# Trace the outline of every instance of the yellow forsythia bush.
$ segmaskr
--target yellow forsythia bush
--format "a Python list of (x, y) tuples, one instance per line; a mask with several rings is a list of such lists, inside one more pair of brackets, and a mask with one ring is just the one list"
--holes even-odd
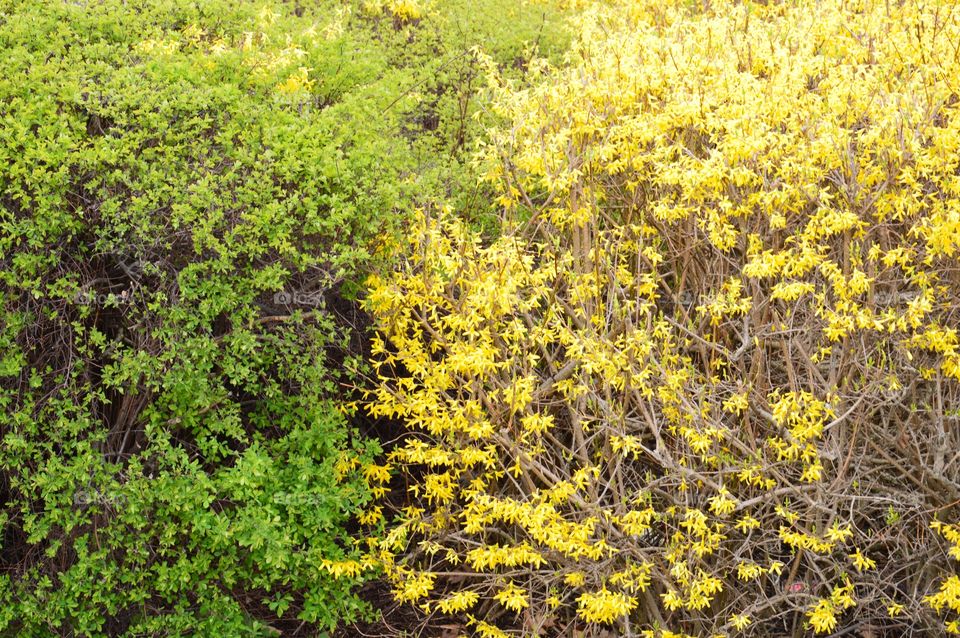
[(459, 615), (478, 636), (601, 634), (659, 636), (810, 635), (858, 627), (862, 635), (958, 631), (960, 534), (960, 342), (957, 335), (960, 225), (960, 6), (907, 1), (715, 2), (637, 1), (593, 4), (581, 14), (579, 39), (563, 65), (532, 64), (525, 85), (505, 81), (489, 66), (490, 100), (504, 124), (491, 132), (478, 162), (503, 207), (504, 235), (487, 242), (446, 212), (424, 213), (411, 230), (406, 257), (394, 273), (371, 281), (367, 303), (380, 331), (372, 344), (377, 381), (365, 402), (371, 415), (401, 419), (410, 432), (388, 455), (408, 493), (398, 524), (376, 550), (399, 599), (430, 613)]

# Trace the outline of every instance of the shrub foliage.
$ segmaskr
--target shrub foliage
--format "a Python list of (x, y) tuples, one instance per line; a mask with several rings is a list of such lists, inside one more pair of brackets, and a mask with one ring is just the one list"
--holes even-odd
[(362, 567), (347, 527), (351, 515), (370, 495), (362, 466), (377, 447), (354, 436), (334, 406), (338, 366), (328, 362), (344, 335), (325, 306), (336, 303), (339, 283), (356, 278), (373, 260), (373, 237), (390, 231), (403, 209), (405, 171), (414, 166), (408, 142), (396, 134), (408, 105), (398, 89), (412, 82), (409, 71), (391, 65), (374, 35), (381, 23), (392, 33), (404, 27), (386, 10), (368, 15), (326, 2), (306, 10), (281, 3), (148, 1), (150, 2), (4, 2), (0, 11), (0, 385), (0, 521), (4, 530), (0, 560), (0, 633), (23, 635), (275, 635), (275, 630), (331, 626), (356, 616), (361, 605), (351, 592)]
[(525, 82), (504, 79), (491, 64), (488, 80), (494, 107), (507, 123), (492, 133), (479, 161), (487, 180), (498, 189), (506, 232), (488, 243), (444, 212), (423, 214), (413, 226), (407, 260), (393, 273), (371, 281), (368, 305), (381, 330), (373, 343), (378, 382), (365, 401), (371, 414), (402, 418), (410, 433), (388, 456), (408, 486), (408, 505), (379, 551), (398, 598), (437, 614), (463, 613), (483, 638), (580, 630), (598, 634), (611, 624), (621, 635), (796, 635), (852, 628), (891, 635), (960, 630), (960, 584), (953, 559), (960, 559), (960, 465), (957, 249), (960, 244), (960, 16), (954, 7), (935, 3), (823, 0), (813, 11), (807, 3), (713, 2), (703, 11), (683, 2), (611, 2), (588, 8), (566, 64), (534, 63)]

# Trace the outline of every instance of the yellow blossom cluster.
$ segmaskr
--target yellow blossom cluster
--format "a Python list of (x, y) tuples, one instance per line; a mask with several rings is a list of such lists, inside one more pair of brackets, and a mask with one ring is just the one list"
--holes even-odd
[[(558, 587), (583, 591), (568, 599), (582, 621), (605, 624), (627, 621), (651, 592), (652, 575), (670, 585), (648, 603), (669, 612), (711, 609), (731, 578), (740, 585), (776, 581), (784, 563), (764, 553), (734, 567), (725, 545), (753, 534), (761, 524), (742, 504), (768, 489), (754, 480), (772, 466), (810, 463), (801, 455), (780, 455), (760, 438), (749, 447), (720, 424), (729, 395), (717, 395), (711, 411), (689, 404), (688, 396), (705, 381), (681, 350), (682, 338), (649, 300), (625, 294), (616, 280), (574, 300), (576, 275), (570, 254), (541, 243), (505, 238), (485, 247), (450, 217), (424, 217), (408, 269), (372, 282), (367, 302), (383, 333), (374, 340), (379, 386), (369, 391), (368, 409), (373, 415), (401, 418), (412, 434), (389, 454), (388, 465), (366, 467), (365, 475), (379, 480), (390, 465), (417, 474), (408, 491), (422, 506), (407, 509), (404, 529), (429, 541), (401, 546), (425, 574), (440, 564), (466, 566), (476, 574), (476, 587), (492, 578), (537, 572), (537, 588), (529, 589), (529, 579), (507, 578), (490, 598), (512, 613), (544, 604)], [(766, 432), (783, 434), (784, 445), (814, 445), (831, 410), (809, 392), (773, 392), (762, 403), (772, 413)], [(851, 531), (835, 525), (820, 539), (790, 527), (798, 516), (782, 505), (780, 540), (788, 546), (827, 554), (840, 550)], [(434, 581), (414, 578), (408, 567), (389, 558), (387, 574), (396, 581), (399, 599), (421, 601)], [(730, 610), (731, 626), (749, 627), (744, 610)], [(626, 242), (627, 232), (618, 228), (598, 242)], [(687, 428), (713, 437), (709, 446), (699, 446)], [(657, 485), (671, 493), (673, 501), (653, 496), (650, 488)], [(449, 595), (433, 604), (434, 609), (455, 609)], [(789, 486), (789, 479), (774, 468), (771, 482)], [(652, 533), (663, 531), (663, 546), (643, 540)], [(600, 572), (576, 569), (584, 563), (609, 566)]]
[[(788, 615), (817, 634), (834, 631), (846, 617), (876, 607), (888, 618), (953, 609), (960, 586), (949, 578), (925, 602), (859, 593), (885, 586), (880, 572), (900, 546), (886, 542), (876, 504), (912, 507), (909, 500), (886, 497), (881, 479), (918, 484), (927, 476), (949, 477), (951, 431), (943, 404), (960, 376), (960, 344), (954, 326), (960, 202), (960, 12), (941, 12), (935, 3), (820, 0), (815, 12), (801, 2), (713, 2), (705, 9), (678, 0), (612, 0), (583, 7), (576, 44), (560, 67), (533, 60), (525, 84), (507, 81), (488, 63), (489, 102), (504, 124), (490, 132), (476, 162), (502, 208), (503, 235), (488, 240), (446, 210), (424, 209), (413, 221), (396, 270), (369, 280), (366, 304), (379, 330), (372, 342), (374, 382), (364, 401), (370, 415), (401, 420), (408, 436), (389, 451), (387, 463), (403, 476), (411, 503), (378, 551), (399, 599), (450, 612), (488, 602), (498, 621), (469, 621), (477, 636), (515, 635), (541, 622), (575, 622), (599, 632), (611, 624), (625, 635), (767, 635), (764, 623)], [(901, 393), (910, 388), (938, 417), (915, 420)], [(863, 458), (863, 450), (889, 464), (874, 472)], [(929, 468), (914, 476), (905, 464), (929, 461)], [(456, 580), (435, 578), (456, 565)], [(938, 528), (953, 544), (955, 527)], [(914, 507), (917, 521), (934, 510)]]
[(312, 69), (299, 63), (308, 55), (307, 50), (319, 39), (336, 35), (349, 12), (347, 7), (339, 12), (336, 18), (326, 29), (320, 30), (314, 26), (297, 33), (284, 33), (280, 38), (274, 25), (278, 16), (267, 9), (260, 12), (255, 22), (258, 30), (247, 31), (237, 35), (230, 35), (209, 31), (190, 23), (177, 30), (170, 30), (153, 37), (146, 38), (136, 46), (136, 51), (153, 55), (189, 51), (194, 53), (194, 64), (207, 70), (215, 68), (220, 59), (239, 59), (244, 67), (249, 70), (251, 83), (268, 82), (280, 78), (274, 85), (274, 90), (281, 95), (290, 95), (309, 90), (314, 83), (310, 76)]
[(596, 592), (586, 592), (577, 597), (578, 609), (578, 614), (585, 620), (589, 622), (608, 624), (613, 622), (617, 619), (627, 615), (637, 606), (637, 599), (620, 592), (611, 592), (604, 588)]
[(846, 609), (856, 606), (856, 602), (852, 595), (853, 586), (850, 582), (845, 585), (834, 587), (829, 598), (824, 598), (817, 601), (807, 614), (810, 625), (816, 633), (829, 633), (837, 627), (837, 615)]
[[(941, 583), (937, 592), (928, 596), (925, 601), (939, 613), (946, 609), (955, 616), (944, 624), (947, 633), (960, 636), (960, 576), (951, 575)], [(951, 543), (949, 555), (956, 560), (960, 560), (960, 525), (953, 525), (945, 524), (939, 521), (933, 521), (930, 526)]]

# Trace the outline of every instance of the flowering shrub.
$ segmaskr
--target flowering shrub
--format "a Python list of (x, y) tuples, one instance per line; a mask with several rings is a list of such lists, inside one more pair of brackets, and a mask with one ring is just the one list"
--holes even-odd
[(498, 192), (506, 232), (488, 244), (445, 212), (422, 215), (412, 229), (407, 259), (392, 275), (371, 280), (367, 303), (381, 330), (373, 343), (377, 383), (366, 399), (371, 415), (401, 418), (410, 432), (388, 455), (408, 486), (409, 502), (378, 553), (399, 598), (433, 614), (465, 614), (475, 633), (486, 638), (572, 629), (598, 634), (612, 624), (623, 636), (820, 634), (858, 625), (871, 631), (957, 631), (959, 586), (943, 541), (955, 544), (960, 488), (956, 251), (960, 241), (960, 64), (960, 14), (934, 4), (820, 1), (815, 12), (801, 3), (717, 2), (700, 12), (682, 2), (601, 3), (585, 10), (580, 34), (565, 65), (533, 64), (527, 84), (504, 80), (491, 63), (488, 78), (494, 108), (507, 124), (493, 131), (478, 164)]

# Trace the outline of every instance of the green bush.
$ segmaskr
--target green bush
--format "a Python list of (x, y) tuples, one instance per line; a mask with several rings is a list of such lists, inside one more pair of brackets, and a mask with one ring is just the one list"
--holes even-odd
[(335, 470), (342, 459), (371, 459), (377, 447), (352, 433), (335, 407), (342, 330), (325, 307), (374, 260), (375, 244), (401, 217), (412, 159), (408, 143), (397, 135), (401, 115), (383, 114), (410, 73), (392, 69), (366, 30), (338, 25), (336, 12), (298, 15), (284, 4), (268, 8), (236, 2), (115, 2), (4, 3), (0, 23), (0, 278), (0, 416), (3, 540), (0, 555), (0, 630), (23, 635), (262, 635), (291, 618), (324, 628), (357, 615), (362, 606), (350, 590), (359, 578), (334, 580), (322, 566), (359, 554), (348, 529), (351, 514), (369, 498), (361, 469)]
[[(529, 63), (538, 57), (559, 61), (571, 41), (562, 2), (531, 0), (443, 0), (428, 1), (394, 0), (390, 2), (366, 0), (360, 13), (367, 29), (381, 42), (390, 67), (407, 72), (411, 81), (397, 89), (404, 100), (390, 106), (389, 110), (399, 112), (401, 119), (400, 133), (411, 142), (415, 170), (413, 176), (422, 189), (441, 197), (455, 208), (462, 217), (486, 225), (491, 234), (499, 233), (493, 205), (496, 196), (486, 185), (478, 182), (476, 170), (469, 165), (477, 143), (491, 126), (503, 123), (489, 110), (486, 71), (477, 53), (478, 48), (500, 67), (504, 78), (517, 80), (527, 75)], [(412, 7), (418, 19), (399, 21), (392, 11)]]

